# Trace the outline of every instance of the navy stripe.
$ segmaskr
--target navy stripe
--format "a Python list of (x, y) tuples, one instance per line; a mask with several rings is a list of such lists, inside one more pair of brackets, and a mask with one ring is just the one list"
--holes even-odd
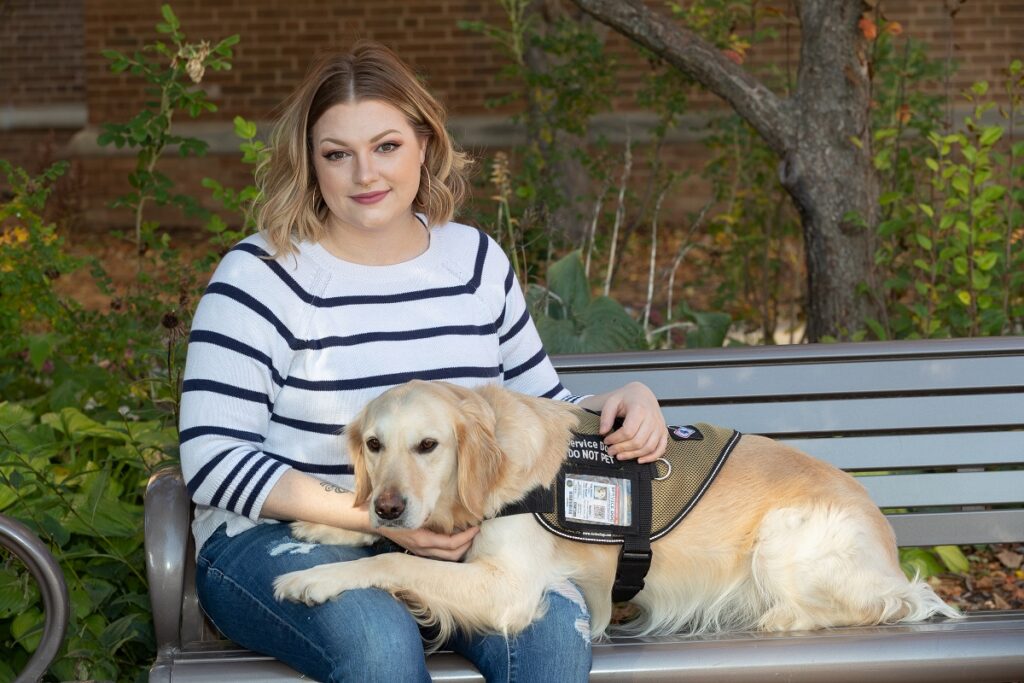
[(564, 386), (559, 382), (557, 385), (548, 391), (541, 395), (544, 398), (553, 398), (564, 390)]
[(315, 464), (300, 462), (275, 453), (265, 452), (269, 456), (282, 463), (302, 472), (317, 474), (340, 475), (350, 475), (354, 473), (353, 465), (349, 464), (328, 465), (322, 464)]
[(529, 312), (524, 310), (523, 314), (517, 322), (503, 335), (499, 337), (499, 344), (501, 345), (516, 335), (526, 325), (530, 318)]
[(337, 435), (343, 433), (345, 424), (331, 424), (319, 423), (284, 417), (277, 414), (273, 414), (270, 419), (274, 422), (288, 426), (299, 430), (323, 434)]
[(362, 305), (404, 302), (461, 295), (474, 293), (481, 283), (483, 266), (487, 249), (487, 235), (479, 230), (480, 239), (475, 260), (474, 273), (470, 281), (465, 284), (447, 287), (442, 287), (388, 295), (356, 295), (321, 298), (312, 295), (295, 282), (276, 261), (267, 259), (268, 253), (253, 244), (239, 244), (234, 249), (247, 252), (260, 257), (291, 290), (304, 302), (320, 308), (330, 308), (349, 305)]
[(189, 343), (207, 343), (236, 352), (264, 364), (270, 371), (274, 382), (279, 385), (284, 385), (284, 380), (273, 365), (271, 358), (265, 354), (245, 344), (223, 334), (204, 330), (193, 330), (189, 337)]
[(251, 295), (236, 287), (225, 283), (217, 282), (209, 285), (206, 290), (206, 294), (218, 294), (229, 298), (250, 309), (269, 322), (292, 349), (299, 348), (299, 342), (283, 322), (273, 314), (271, 310)]
[(284, 269), (278, 262), (270, 257), (270, 254), (261, 248), (251, 243), (240, 243), (230, 250), (233, 251), (243, 251), (254, 255), (267, 265), (304, 303), (310, 304), (315, 302), (316, 298), (311, 294), (302, 288)]
[(250, 451), (241, 457), (229, 473), (223, 480), (211, 499), (210, 506), (219, 507), (221, 500), (231, 483), (237, 480), (242, 469), (252, 463), (252, 457), (258, 454), (254, 451)]
[(268, 396), (262, 392), (247, 390), (231, 385), (211, 380), (191, 379), (183, 381), (182, 392), (203, 391), (224, 395), (266, 405), (268, 409), (272, 409), (272, 404)]
[(474, 267), (474, 273), (470, 281), (467, 286), (470, 288), (470, 292), (475, 292), (482, 280), (483, 268), (486, 257), (488, 245), (488, 237), (483, 231), (479, 231), (479, 242)]
[(216, 455), (208, 461), (203, 466), (188, 482), (186, 488), (190, 498), (191, 499), (210, 473), (225, 457), (235, 449), (229, 448)]
[(404, 383), (413, 379), (430, 380), (445, 380), (459, 378), (491, 378), (500, 376), (500, 367), (482, 367), (464, 366), (415, 371), (349, 379), (313, 381), (290, 376), (286, 381), (287, 386), (316, 391), (341, 391), (379, 387), (388, 387)]
[(505, 372), (504, 377), (506, 381), (519, 376), (523, 374), (539, 364), (546, 358), (546, 353), (542, 347), (535, 355), (520, 365)]
[(504, 284), (504, 289), (506, 297), (508, 296), (512, 289), (513, 284), (515, 279), (514, 274), (511, 263), (510, 263), (507, 275)]
[(190, 440), (203, 436), (212, 434), (231, 437), (253, 442), (262, 443), (264, 439), (262, 435), (255, 433), (215, 426), (201, 426), (183, 430), (179, 434), (179, 445), (183, 444)]
[(320, 350), (335, 347), (346, 347), (355, 345), (385, 341), (396, 341), (417, 340), (452, 335), (475, 336), (483, 336), (494, 334), (496, 329), (492, 323), (484, 325), (470, 325), (448, 326), (410, 330), (379, 332), (372, 332), (344, 337), (336, 336), (297, 342), (297, 348)]
[(242, 515), (248, 517), (257, 498), (274, 472), (282, 466), (278, 463), (273, 463), (271, 467), (266, 471), (257, 483), (250, 495), (246, 503), (241, 512)]
[(260, 470), (267, 463), (274, 463), (271, 459), (262, 454), (257, 461), (249, 470), (243, 481), (237, 485), (228, 502), (226, 507), (231, 510), (235, 510), (242, 493), (248, 483)]

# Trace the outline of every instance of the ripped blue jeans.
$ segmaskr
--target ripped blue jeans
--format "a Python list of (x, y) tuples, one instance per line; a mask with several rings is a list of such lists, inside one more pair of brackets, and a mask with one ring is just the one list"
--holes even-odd
[[(420, 628), (404, 606), (383, 590), (373, 589), (349, 590), (336, 599), (315, 607), (275, 600), (272, 593), (272, 580), (281, 574), (330, 562), (347, 561), (398, 549), (387, 541), (368, 548), (304, 543), (293, 538), (287, 524), (261, 524), (234, 537), (228, 537), (222, 526), (203, 546), (198, 556), (196, 582), (200, 604), (211, 621), (225, 636), (247, 648), (277, 658), (303, 674), (320, 681), (333, 683), (345, 681), (400, 683), (431, 680), (426, 667)], [(589, 615), (578, 591), (547, 592), (547, 613), (511, 640), (497, 635), (452, 638), (445, 646), (469, 659), (489, 682), (558, 682), (588, 681), (591, 662)]]

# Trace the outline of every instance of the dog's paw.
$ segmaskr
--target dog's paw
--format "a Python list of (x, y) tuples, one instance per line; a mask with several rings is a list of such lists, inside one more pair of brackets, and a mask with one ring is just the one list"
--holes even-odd
[(358, 532), (321, 524), (300, 521), (291, 523), (290, 528), (292, 536), (299, 540), (325, 544), (355, 546), (370, 546), (380, 537), (374, 534)]
[(346, 589), (339, 586), (337, 582), (330, 580), (329, 574), (325, 572), (323, 566), (280, 575), (274, 581), (274, 596), (279, 601), (286, 600), (303, 603), (309, 606), (316, 606), (336, 597)]

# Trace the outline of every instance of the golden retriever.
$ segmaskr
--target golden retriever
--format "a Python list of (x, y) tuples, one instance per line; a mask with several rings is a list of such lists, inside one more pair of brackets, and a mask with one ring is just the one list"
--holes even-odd
[[(592, 636), (605, 634), (612, 614), (611, 593), (619, 547), (564, 540), (541, 527), (530, 514), (491, 518), (502, 507), (555, 480), (580, 409), (560, 401), (524, 396), (491, 385), (472, 390), (445, 383), (416, 381), (391, 389), (369, 403), (346, 431), (355, 471), (357, 505), (369, 500), (373, 524), (449, 532), (478, 524), (482, 526), (463, 562), (445, 562), (395, 552), (281, 575), (274, 583), (276, 597), (318, 605), (349, 589), (378, 587), (404, 601), (421, 622), (435, 625), (441, 643), (457, 628), (474, 632), (515, 634), (541, 615), (544, 591), (569, 579), (580, 587), (590, 611)], [(893, 531), (863, 487), (841, 470), (764, 436), (743, 435), (699, 504), (669, 533), (652, 544), (653, 556), (645, 587), (633, 600), (640, 617), (619, 628), (637, 634), (759, 629), (773, 631), (921, 620), (933, 615), (958, 616), (924, 581), (908, 580), (900, 568)], [(369, 537), (321, 525), (296, 523), (292, 533), (305, 540), (364, 545)]]

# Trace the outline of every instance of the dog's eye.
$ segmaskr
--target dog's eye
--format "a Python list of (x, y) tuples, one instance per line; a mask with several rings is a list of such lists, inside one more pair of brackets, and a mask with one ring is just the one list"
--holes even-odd
[(418, 445), (417, 449), (419, 453), (424, 454), (429, 453), (435, 449), (438, 444), (437, 440), (428, 438), (422, 440)]
[(366, 440), (366, 445), (369, 450), (374, 453), (379, 452), (381, 448), (381, 444), (379, 440), (375, 437), (371, 437)]

